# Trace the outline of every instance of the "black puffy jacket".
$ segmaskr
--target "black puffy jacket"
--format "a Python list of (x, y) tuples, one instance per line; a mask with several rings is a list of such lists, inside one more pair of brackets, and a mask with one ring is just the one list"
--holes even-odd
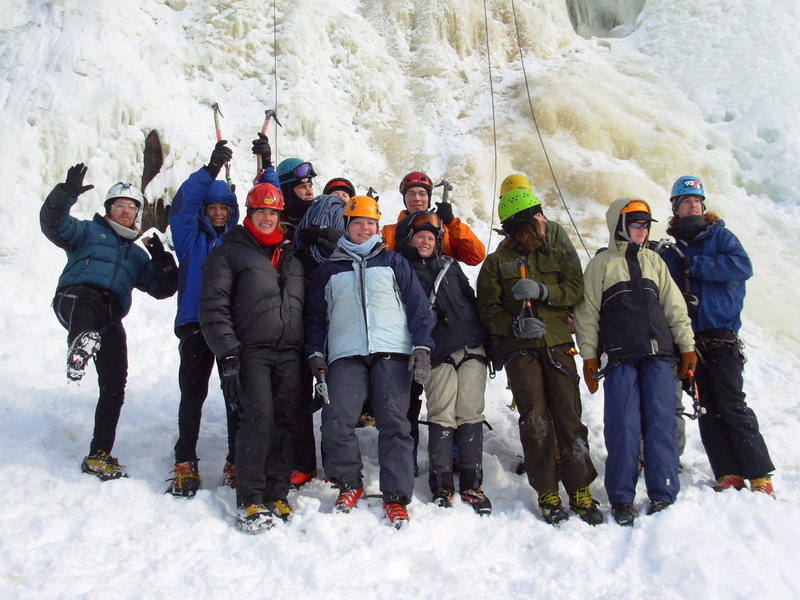
[[(212, 251), (204, 261), (199, 310), (199, 318), (203, 334), (210, 348), (218, 358), (238, 353), (241, 346), (261, 346), (282, 350), (301, 350), (303, 346), (303, 304), (304, 300), (303, 267), (286, 243), (264, 248), (242, 225), (237, 225), (225, 237), (221, 246)], [(272, 253), (281, 252), (278, 273), (271, 263)]]

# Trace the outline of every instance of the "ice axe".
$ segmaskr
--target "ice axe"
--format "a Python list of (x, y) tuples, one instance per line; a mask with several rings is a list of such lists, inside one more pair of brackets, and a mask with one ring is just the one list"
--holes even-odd
[[(269, 109), (265, 111), (265, 119), (261, 131), (262, 134), (266, 135), (270, 120), (274, 120), (278, 126), (282, 126), (278, 118), (277, 113), (275, 109)], [(263, 172), (262, 155), (257, 155), (257, 172), (256, 180), (257, 182)]]
[(329, 404), (330, 402), (327, 383), (327, 371), (323, 370), (319, 370), (317, 374), (317, 382), (314, 387), (315, 395), (320, 397), (325, 404)]
[(447, 180), (443, 178), (441, 182), (435, 185), (434, 188), (443, 187), (442, 198), (442, 202), (448, 202), (449, 192), (453, 190), (452, 186)]
[[(220, 117), (223, 117), (218, 103), (212, 103), (212, 108), (214, 111), (214, 119), (217, 142), (222, 141), (222, 138), (220, 122)], [(225, 164), (226, 182), (233, 193), (235, 191), (235, 187), (232, 183), (230, 175), (230, 166), (228, 161)]]

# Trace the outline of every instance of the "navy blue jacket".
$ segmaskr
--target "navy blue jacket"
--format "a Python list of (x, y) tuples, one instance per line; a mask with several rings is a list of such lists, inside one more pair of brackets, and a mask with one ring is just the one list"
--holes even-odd
[(406, 220), (398, 224), (395, 250), (404, 256), (411, 265), (429, 299), (436, 279), (445, 265), (445, 261), (452, 261), (441, 280), (432, 305), (437, 321), (432, 334), (435, 344), (435, 348), (431, 355), (432, 366), (436, 366), (449, 358), (452, 353), (469, 348), (487, 345), (490, 341), (489, 334), (485, 327), (481, 324), (477, 309), (475, 294), (457, 261), (451, 257), (441, 255), (423, 259), (415, 248), (409, 245), (405, 238)]
[(135, 287), (159, 299), (172, 296), (176, 290), (173, 277), (164, 277), (161, 271), (151, 260), (147, 252), (130, 240), (121, 238), (101, 215), (96, 214), (92, 220), (80, 220), (68, 214), (78, 197), (71, 197), (64, 184), (59, 184), (49, 194), (40, 211), (40, 223), (42, 230), (48, 238), (67, 252), (67, 263), (58, 281), (58, 290), (77, 285), (86, 285), (102, 290), (108, 290), (120, 308), (122, 317), (129, 312), (132, 300), (132, 289)]
[[(716, 220), (688, 243), (678, 240), (676, 243), (687, 257), (691, 257), (690, 276), (691, 292), (699, 297), (699, 307), (695, 315), (691, 317), (693, 330), (697, 332), (713, 329), (726, 329), (737, 333), (741, 326), (741, 315), (745, 294), (745, 281), (753, 275), (751, 261), (737, 237), (725, 227), (724, 221)], [(683, 276), (676, 262), (678, 254), (674, 248), (669, 248), (662, 255), (668, 266), (672, 276), (683, 292)]]

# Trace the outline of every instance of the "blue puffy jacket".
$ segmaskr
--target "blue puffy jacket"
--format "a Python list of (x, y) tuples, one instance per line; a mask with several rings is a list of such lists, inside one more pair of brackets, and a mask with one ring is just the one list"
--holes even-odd
[(318, 267), (312, 286), (306, 296), (306, 354), (323, 353), (329, 363), (339, 358), (384, 353), (410, 354), (413, 346), (424, 346), (432, 350), (435, 346), (431, 336), (435, 321), (428, 299), (410, 264), (399, 254), (385, 250), (382, 243), (377, 243), (365, 259), (359, 261), (338, 246), (329, 260)]
[[(220, 245), (224, 234), (239, 222), (239, 211), (236, 197), (225, 182), (214, 179), (204, 167), (196, 171), (181, 185), (170, 206), (169, 221), (173, 243), (179, 262), (179, 273), (178, 308), (175, 323), (175, 327), (185, 324), (199, 322), (198, 314), (203, 262), (212, 249)], [(205, 205), (215, 203), (223, 203), (231, 208), (230, 217), (222, 232), (217, 233), (210, 223), (205, 211)], [(278, 186), (278, 179), (273, 167), (268, 167), (264, 172), (259, 182), (266, 182)]]
[(68, 213), (78, 198), (70, 196), (63, 184), (59, 184), (49, 194), (40, 212), (40, 226), (49, 239), (67, 251), (67, 263), (58, 281), (58, 290), (77, 285), (85, 285), (109, 291), (120, 308), (122, 317), (129, 312), (132, 299), (132, 289), (135, 287), (159, 299), (168, 297), (175, 293), (174, 281), (170, 283), (162, 277), (146, 251), (130, 240), (121, 238), (101, 215), (96, 214), (92, 220), (79, 220)]
[[(745, 294), (745, 281), (753, 275), (751, 261), (737, 237), (725, 227), (724, 221), (716, 220), (710, 222), (708, 227), (688, 243), (678, 240), (677, 245), (686, 256), (691, 257), (690, 276), (690, 292), (699, 296), (699, 307), (696, 314), (691, 317), (693, 330), (697, 332), (712, 329), (726, 329), (737, 333), (741, 326), (741, 315)], [(683, 276), (676, 262), (679, 255), (675, 248), (668, 248), (663, 255), (673, 278), (685, 293)]]

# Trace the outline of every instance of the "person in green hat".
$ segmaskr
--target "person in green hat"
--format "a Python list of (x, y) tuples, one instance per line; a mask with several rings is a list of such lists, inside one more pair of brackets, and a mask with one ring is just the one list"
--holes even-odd
[[(597, 475), (590, 457), (586, 427), (582, 422), (577, 370), (574, 358), (575, 350), (569, 326), (569, 308), (581, 302), (583, 295), (583, 279), (580, 266), (561, 245), (549, 245), (541, 203), (532, 192), (524, 189), (513, 189), (504, 194), (499, 203), (499, 215), (507, 240), (484, 261), (477, 282), (477, 301), (481, 320), (496, 339), (519, 416), (520, 436), (529, 483), (537, 491), (539, 509), (545, 521), (556, 526), (568, 518), (559, 494), (559, 477), (563, 482), (569, 497), (569, 507), (591, 526), (603, 522), (603, 517), (588, 487)], [(556, 459), (560, 449), (561, 473)]]

